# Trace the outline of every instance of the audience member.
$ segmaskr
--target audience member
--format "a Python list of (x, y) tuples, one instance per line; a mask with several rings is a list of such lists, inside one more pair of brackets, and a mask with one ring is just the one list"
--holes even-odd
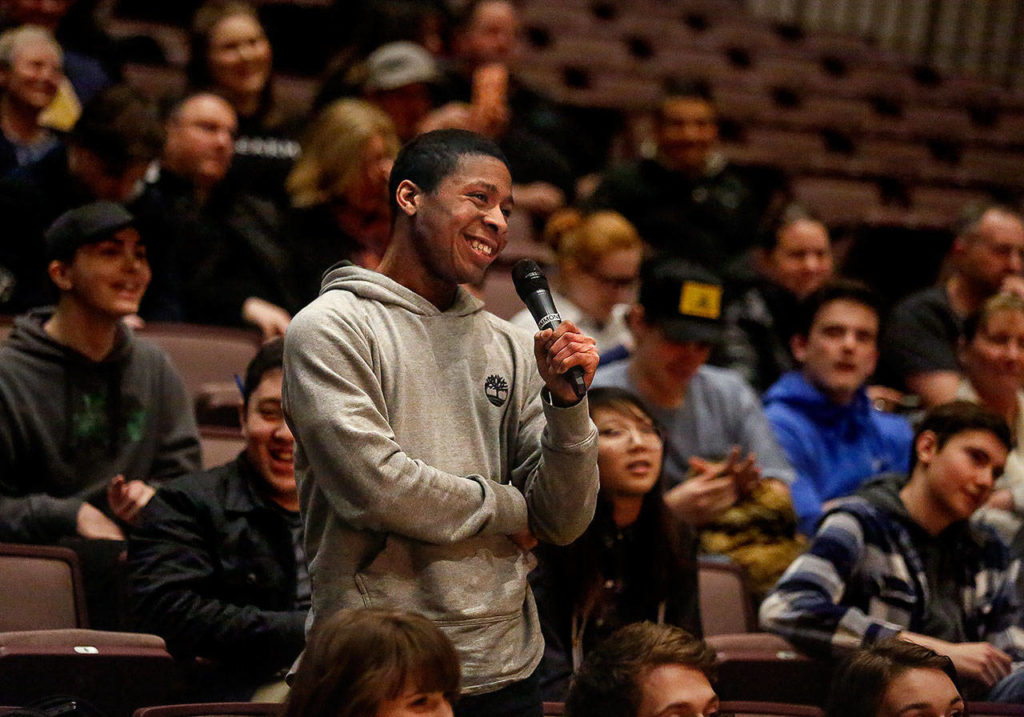
[(399, 41), (385, 44), (371, 52), (363, 65), (360, 86), (362, 95), (367, 101), (378, 107), (390, 117), (400, 140), (405, 143), (419, 133), (420, 124), (433, 110), (432, 88), (440, 80), (440, 73), (433, 58), (425, 48), (415, 42)]
[(565, 118), (562, 112), (550, 100), (518, 83), (514, 73), (519, 51), (520, 20), (515, 6), (507, 0), (472, 0), (463, 7), (455, 30), (453, 62), (445, 77), (448, 103), (423, 121), (420, 129), (459, 128), (475, 131), (494, 139), (508, 158), (516, 183), (516, 206), (540, 221), (573, 200), (575, 193), (575, 173), (563, 151), (588, 133), (588, 127), (553, 140)]
[(310, 604), (310, 585), (302, 544), (302, 529), (292, 461), (293, 439), (282, 414), (281, 397), (283, 339), (275, 339), (263, 345), (246, 370), (240, 419), (246, 447), (235, 460), (208, 471), (184, 476), (162, 485), (140, 514), (137, 525), (129, 532), (128, 567), (130, 578), (130, 601), (138, 629), (162, 636), (176, 659), (199, 657), (213, 662), (217, 669), (201, 671), (206, 685), (190, 684), (190, 693), (208, 700), (250, 699), (255, 689), (292, 664), (303, 647), (305, 618)]
[(648, 412), (633, 395), (619, 388), (595, 388), (588, 395), (590, 414), (598, 430), (598, 459), (600, 491), (594, 520), (581, 537), (566, 547), (540, 546), (538, 552), (539, 566), (531, 575), (545, 641), (545, 650), (540, 669), (544, 700), (564, 702), (572, 674), (578, 669), (583, 656), (621, 626), (644, 619), (681, 626), (696, 636), (701, 634), (697, 584), (695, 541), (689, 528), (670, 519), (659, 483), (663, 445), (659, 430)]
[(892, 386), (919, 395), (925, 406), (932, 406), (954, 399), (961, 378), (956, 355), (957, 341), (961, 334), (963, 320), (980, 307), (987, 297), (999, 292), (1009, 292), (1024, 295), (1024, 223), (1016, 211), (1001, 206), (983, 205), (965, 210), (951, 249), (952, 273), (943, 283), (910, 295), (893, 308), (881, 345), (883, 377)]
[[(570, 175), (577, 176), (602, 169), (605, 163), (612, 133), (618, 130), (621, 120), (615, 112), (573, 108), (559, 104), (519, 79), (517, 69), (522, 53), (520, 12), (511, 0), (471, 0), (462, 5), (454, 20), (451, 60), (444, 74), (443, 101), (470, 104), (474, 124), (470, 127), (497, 137), (497, 126), (511, 124), (520, 138), (538, 140), (565, 161)], [(518, 182), (525, 184), (534, 181), (518, 175), (512, 166)], [(533, 187), (533, 193), (542, 194), (542, 187)], [(571, 199), (571, 190), (565, 199)], [(553, 183), (561, 189), (559, 181)]]
[(15, 168), (34, 162), (58, 145), (59, 137), (56, 133), (40, 124), (40, 115), (53, 100), (63, 75), (63, 54), (60, 47), (47, 31), (33, 26), (23, 26), (16, 29), (5, 31), (0, 37), (0, 133), (0, 175), (6, 174)]
[(589, 206), (617, 210), (633, 222), (642, 236), (658, 250), (718, 269), (730, 280), (750, 273), (745, 264), (747, 252), (754, 246), (762, 217), (782, 183), (779, 177), (732, 165), (718, 149), (718, 117), (714, 105), (701, 88), (670, 83), (656, 115), (657, 155), (608, 170), (588, 202)]
[(1020, 701), (1020, 672), (1012, 672), (1012, 662), (1024, 657), (1019, 561), (1009, 561), (1006, 547), (993, 535), (973, 529), (968, 521), (989, 496), (1012, 444), (1009, 428), (1001, 417), (971, 403), (958, 402), (935, 407), (925, 417), (916, 432), (910, 477), (891, 473), (865, 485), (854, 497), (841, 499), (824, 517), (807, 553), (797, 558), (759, 608), (762, 628), (779, 634), (809, 652), (820, 655), (840, 654), (896, 634), (950, 657), (960, 674), (976, 683), (994, 701)]
[(324, 271), (339, 261), (346, 260), (370, 269), (376, 268), (386, 249), (390, 231), (390, 213), (388, 203), (388, 178), (399, 144), (392, 123), (382, 111), (362, 100), (348, 99), (336, 101), (322, 110), (309, 127), (303, 139), (303, 151), (289, 175), (286, 186), (292, 203), (288, 243), (295, 265), (292, 292), (301, 306), (316, 298)]
[(759, 392), (763, 392), (784, 373), (797, 367), (790, 349), (790, 340), (794, 332), (799, 302), (815, 291), (833, 274), (833, 260), (830, 239), (827, 228), (798, 205), (788, 204), (761, 234), (760, 244), (754, 252), (755, 277), (727, 300), (722, 312), (725, 325), (723, 338), (712, 354), (709, 363), (738, 371)]
[(825, 708), (825, 717), (898, 717), (909, 714), (933, 715), (937, 717), (961, 717), (966, 713), (965, 704), (957, 686), (957, 673), (950, 659), (928, 648), (897, 638), (886, 638), (854, 653), (846, 659), (833, 676)]
[(244, 0), (208, 0), (195, 12), (189, 37), (190, 53), (186, 73), (191, 90), (215, 93), (227, 100), (236, 114), (238, 123), (232, 179), (247, 191), (269, 198), (283, 205), (286, 201), (283, 191), (285, 179), (293, 161), (299, 153), (299, 145), (294, 139), (297, 120), (285, 113), (283, 104), (275, 101), (272, 73), (272, 52), (270, 43), (255, 8)]
[(659, 717), (673, 715), (713, 715), (717, 713), (718, 700), (710, 681), (714, 677), (715, 653), (706, 644), (677, 627), (643, 622), (621, 628), (585, 659), (573, 683), (566, 705), (567, 717)]
[(134, 338), (121, 319), (136, 313), (150, 278), (144, 239), (136, 232), (131, 215), (119, 205), (101, 200), (70, 211), (59, 218), (46, 234), (50, 276), (60, 292), (57, 306), (37, 310), (18, 318), (8, 339), (0, 347), (0, 541), (44, 543), (64, 542), (77, 550), (83, 560), (91, 625), (108, 629), (118, 627), (113, 601), (113, 570), (120, 543), (104, 546), (97, 543), (123, 540), (125, 527), (133, 523), (154, 492), (152, 483), (198, 469), (200, 462), (199, 440), (188, 395), (166, 356), (156, 346)]
[[(545, 239), (554, 247), (558, 263), (558, 270), (553, 298), (562, 319), (571, 321), (582, 331), (595, 339), (598, 350), (603, 354), (612, 349), (631, 346), (631, 339), (626, 321), (626, 313), (635, 301), (638, 276), (643, 250), (643, 243), (632, 224), (615, 212), (601, 211), (586, 215), (574, 209), (566, 209), (555, 214), (548, 222), (545, 232)], [(536, 324), (528, 310), (523, 310), (511, 319), (513, 324), (533, 330)]]
[(796, 525), (787, 485), (793, 481), (794, 473), (774, 438), (757, 396), (740, 376), (727, 370), (704, 365), (714, 344), (721, 336), (720, 302), (723, 288), (719, 279), (704, 268), (674, 257), (657, 257), (642, 264), (639, 303), (630, 309), (628, 320), (635, 346), (629, 359), (600, 367), (594, 385), (615, 386), (631, 391), (643, 400), (664, 432), (665, 452), (663, 475), (666, 501), (673, 515), (700, 530), (703, 548), (728, 554), (748, 570), (754, 590), (767, 590), (800, 548), (795, 538)]
[[(986, 301), (979, 310), (966, 319), (958, 353), (963, 375), (956, 398), (980, 404), (1005, 418), (1015, 438), (1024, 436), (1024, 320), (1024, 300), (1014, 294), (997, 294)], [(1018, 443), (1008, 456), (1005, 469), (986, 504), (975, 513), (974, 520), (992, 527), (1007, 545), (1011, 545), (1015, 536), (1024, 524), (1024, 448)]]
[(908, 470), (913, 432), (905, 418), (876, 410), (864, 388), (876, 365), (880, 306), (879, 297), (866, 285), (848, 280), (832, 280), (806, 299), (799, 312), (798, 327), (792, 341), (793, 352), (801, 368), (783, 375), (763, 396), (765, 415), (797, 475), (790, 489), (802, 532), (811, 536), (824, 506), (834, 499), (852, 494), (864, 480), (882, 473)]
[(68, 132), (79, 118), (83, 105), (89, 102), (99, 93), (121, 80), (121, 60), (115, 43), (94, 17), (95, 3), (72, 0), (0, 0), (0, 31), (26, 25), (42, 28), (56, 38), (63, 50), (63, 75), (57, 95), (44, 114), (44, 124)]
[[(48, 262), (43, 234), (56, 218), (69, 209), (100, 199), (123, 203), (130, 201), (141, 188), (141, 181), (151, 161), (159, 156), (164, 140), (164, 133), (154, 104), (138, 92), (124, 85), (103, 91), (84, 107), (82, 115), (63, 147), (59, 147), (34, 164), (21, 168), (0, 182), (0, 216), (4, 216), (4, 229), (0, 236), (0, 307), (2, 313), (20, 313), (35, 307), (53, 303), (55, 295), (47, 273)], [(163, 304), (163, 294), (158, 282), (158, 296), (147, 299), (141, 311), (148, 316), (147, 305), (156, 313)]]
[(430, 621), (418, 614), (374, 609), (339, 610), (313, 632), (296, 671), (292, 688), (282, 712), (282, 717), (452, 717), (452, 705), (459, 696), (460, 674), (458, 658), (450, 640)]
[(599, 359), (592, 342), (568, 322), (533, 336), (494, 317), (460, 283), (477, 283), (506, 244), (513, 183), (499, 148), (483, 137), (455, 129), (422, 134), (400, 151), (390, 177), (389, 195), (394, 222), (389, 246), (377, 273), (347, 264), (328, 271), (319, 297), (296, 316), (286, 336), (284, 402), (296, 442), (296, 475), (303, 500), (307, 551), (312, 569), (314, 626), (340, 608), (367, 604), (418, 610), (436, 622), (452, 638), (462, 662), (465, 696), (459, 715), (535, 715), (541, 702), (536, 668), (544, 649), (533, 599), (526, 580), (537, 540), (565, 545), (580, 536), (592, 518), (598, 488), (596, 431), (564, 372), (579, 365), (588, 384)]
[(152, 214), (144, 215), (154, 232), (161, 231), (165, 239), (167, 261), (173, 262), (178, 297), (185, 321), (228, 326), (250, 324), (259, 329), (265, 338), (283, 335), (294, 306), (286, 285), (290, 258), (281, 241), (282, 217), (271, 201), (245, 193), (225, 179), (233, 157), (233, 139), (236, 129), (235, 115), (230, 105), (216, 94), (200, 93), (187, 96), (172, 109), (166, 124), (167, 139), (161, 160), (158, 180), (147, 189)]

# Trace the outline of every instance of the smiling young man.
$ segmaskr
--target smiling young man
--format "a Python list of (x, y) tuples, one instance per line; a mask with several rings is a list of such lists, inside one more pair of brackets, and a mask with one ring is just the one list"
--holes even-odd
[(119, 205), (101, 200), (63, 214), (46, 233), (49, 274), (60, 295), (58, 306), (38, 309), (18, 318), (9, 339), (0, 347), (0, 541), (36, 543), (66, 543), (82, 556), (91, 625), (108, 629), (117, 628), (116, 601), (112, 600), (114, 564), (127, 528), (154, 493), (153, 482), (199, 469), (200, 455), (196, 424), (186, 391), (166, 356), (156, 346), (133, 337), (121, 320), (136, 313), (150, 279), (145, 243), (134, 227), (132, 215)]
[(950, 657), (961, 676), (974, 682), (972, 695), (1000, 701), (1021, 700), (1021, 672), (1011, 672), (1013, 662), (1024, 658), (1024, 635), (1019, 627), (1024, 616), (1019, 586), (1020, 562), (1008, 558), (1006, 547), (993, 534), (974, 529), (967, 520), (985, 502), (1005, 464), (1012, 437), (1004, 419), (974, 404), (959, 401), (930, 410), (914, 435), (911, 475), (887, 474), (866, 485), (854, 497), (842, 499), (826, 513), (809, 550), (792, 564), (759, 609), (762, 628), (778, 633), (806, 651), (822, 655), (841, 654), (896, 634)]
[(161, 486), (129, 535), (128, 563), (132, 604), (139, 629), (163, 636), (172, 654), (184, 660), (199, 656), (211, 663), (200, 684), (189, 685), (206, 700), (249, 699), (257, 687), (272, 680), (275, 671), (289, 667), (304, 645), (304, 625), (310, 601), (310, 586), (302, 544), (302, 531), (293, 467), (293, 437), (284, 420), (281, 398), (283, 340), (277, 339), (263, 345), (246, 370), (240, 418), (246, 447), (235, 460), (204, 472), (184, 476)]
[(421, 135), (401, 150), (390, 176), (393, 236), (377, 273), (343, 262), (326, 273), (319, 298), (296, 316), (286, 334), (284, 404), (296, 441), (296, 470), (313, 581), (313, 625), (344, 607), (377, 607), (418, 611), (435, 621), (454, 642), (461, 660), (464, 696), (456, 708), (457, 715), (541, 715), (541, 700), (535, 671), (543, 650), (536, 609), (525, 577), (534, 563), (529, 551), (537, 540), (565, 544), (582, 534), (593, 514), (598, 486), (596, 432), (588, 418), (586, 400), (578, 400), (562, 374), (572, 366), (582, 366), (588, 385), (599, 360), (593, 342), (568, 322), (533, 337), (490, 314), (460, 283), (477, 283), (506, 244), (513, 183), (503, 155), (491, 141), (466, 131), (444, 130)]
[(47, 232), (50, 277), (61, 295), (57, 306), (33, 311), (17, 319), (13, 332), (0, 350), (0, 541), (51, 543), (71, 536), (123, 540), (123, 531), (154, 493), (147, 481), (179, 475), (199, 467), (199, 444), (194, 418), (185, 390), (165, 355), (157, 347), (134, 338), (121, 321), (136, 312), (151, 277), (144, 242), (133, 226), (133, 217), (118, 204), (100, 201), (63, 214)]
[(828, 282), (799, 306), (798, 328), (790, 344), (802, 370), (785, 373), (764, 395), (765, 415), (797, 475), (792, 485), (793, 502), (804, 534), (812, 535), (824, 502), (853, 493), (865, 479), (882, 473), (907, 470), (913, 431), (904, 418), (876, 410), (865, 392), (865, 383), (876, 367), (880, 301), (870, 288), (859, 282), (839, 279)]

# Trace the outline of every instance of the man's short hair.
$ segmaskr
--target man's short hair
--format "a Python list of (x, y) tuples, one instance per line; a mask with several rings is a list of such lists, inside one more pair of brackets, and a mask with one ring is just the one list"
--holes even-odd
[(943, 671), (959, 689), (956, 670), (950, 658), (925, 647), (895, 637), (882, 640), (852, 654), (842, 662), (833, 676), (830, 690), (824, 709), (826, 717), (876, 717), (885, 693), (890, 684), (904, 673), (913, 669), (931, 669)]
[[(766, 252), (771, 252), (777, 247), (781, 233), (787, 228), (799, 221), (823, 222), (806, 207), (800, 203), (789, 201), (784, 201), (777, 204), (773, 202), (762, 219), (757, 231), (757, 245)], [(831, 244), (831, 236), (828, 237)]]
[(508, 160), (495, 142), (481, 135), (461, 129), (441, 129), (420, 135), (409, 142), (400, 150), (391, 171), (389, 183), (389, 203), (393, 218), (398, 214), (396, 195), (398, 186), (404, 179), (414, 183), (425, 193), (433, 193), (445, 178), (455, 172), (459, 162), (463, 156), (472, 155), (491, 156), (509, 166)]
[[(992, 434), (1010, 451), (1014, 445), (1009, 426), (1003, 417), (978, 404), (966, 401), (955, 401), (934, 407), (927, 412), (916, 428), (913, 444), (916, 448), (917, 440), (924, 431), (932, 431), (936, 436), (936, 445), (939, 450), (953, 437), (964, 432), (975, 430), (987, 431)], [(912, 447), (911, 470), (917, 464), (917, 449)]]
[(610, 636), (586, 656), (575, 676), (566, 703), (566, 713), (571, 717), (636, 717), (643, 697), (642, 682), (650, 671), (663, 665), (681, 665), (699, 670), (710, 680), (714, 678), (715, 651), (683, 629), (673, 626), (642, 622), (625, 626)]
[(835, 278), (829, 280), (800, 303), (797, 319), (796, 334), (804, 337), (808, 336), (815, 319), (824, 306), (834, 301), (843, 300), (861, 305), (869, 309), (881, 320), (882, 312), (882, 302), (878, 294), (866, 284), (860, 281), (844, 278)]
[(989, 211), (995, 211), (1021, 219), (1021, 213), (1008, 205), (992, 202), (975, 202), (967, 205), (962, 209), (953, 226), (954, 238), (959, 239), (971, 239), (975, 236), (983, 218)]
[(155, 103), (138, 91), (126, 85), (118, 85), (102, 91), (84, 105), (81, 116), (70, 134), (70, 143), (90, 152), (102, 161), (107, 172), (112, 175), (121, 175), (133, 164), (151, 162), (161, 154), (165, 137), (164, 130)]
[(243, 399), (243, 405), (247, 407), (252, 393), (257, 389), (265, 374), (274, 369), (281, 369), (283, 365), (283, 357), (284, 343), (283, 338), (277, 337), (263, 344), (257, 353), (247, 366), (245, 378), (242, 389)]
[(17, 56), (23, 47), (35, 44), (44, 44), (51, 48), (57, 54), (59, 61), (63, 64), (63, 50), (52, 34), (44, 28), (33, 25), (23, 25), (4, 31), (0, 36), (0, 68), (8, 69), (12, 67)]

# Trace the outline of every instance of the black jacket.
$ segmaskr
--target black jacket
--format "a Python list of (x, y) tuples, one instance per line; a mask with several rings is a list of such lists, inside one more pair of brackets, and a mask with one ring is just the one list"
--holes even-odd
[(131, 601), (139, 629), (162, 636), (175, 657), (203, 656), (246, 672), (256, 681), (293, 662), (304, 645), (304, 625), (307, 609), (296, 609), (297, 566), (289, 522), (284, 512), (258, 495), (254, 488), (262, 480), (243, 453), (235, 461), (202, 473), (188, 475), (161, 486), (142, 512), (137, 528), (129, 534), (128, 559)]

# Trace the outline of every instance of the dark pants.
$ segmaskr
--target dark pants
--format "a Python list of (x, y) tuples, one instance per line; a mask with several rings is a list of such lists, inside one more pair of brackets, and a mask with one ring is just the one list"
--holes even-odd
[(519, 682), (513, 683), (496, 691), (478, 695), (462, 696), (454, 707), (454, 717), (543, 717), (543, 705), (540, 689), (540, 680), (535, 670), (533, 675)]

